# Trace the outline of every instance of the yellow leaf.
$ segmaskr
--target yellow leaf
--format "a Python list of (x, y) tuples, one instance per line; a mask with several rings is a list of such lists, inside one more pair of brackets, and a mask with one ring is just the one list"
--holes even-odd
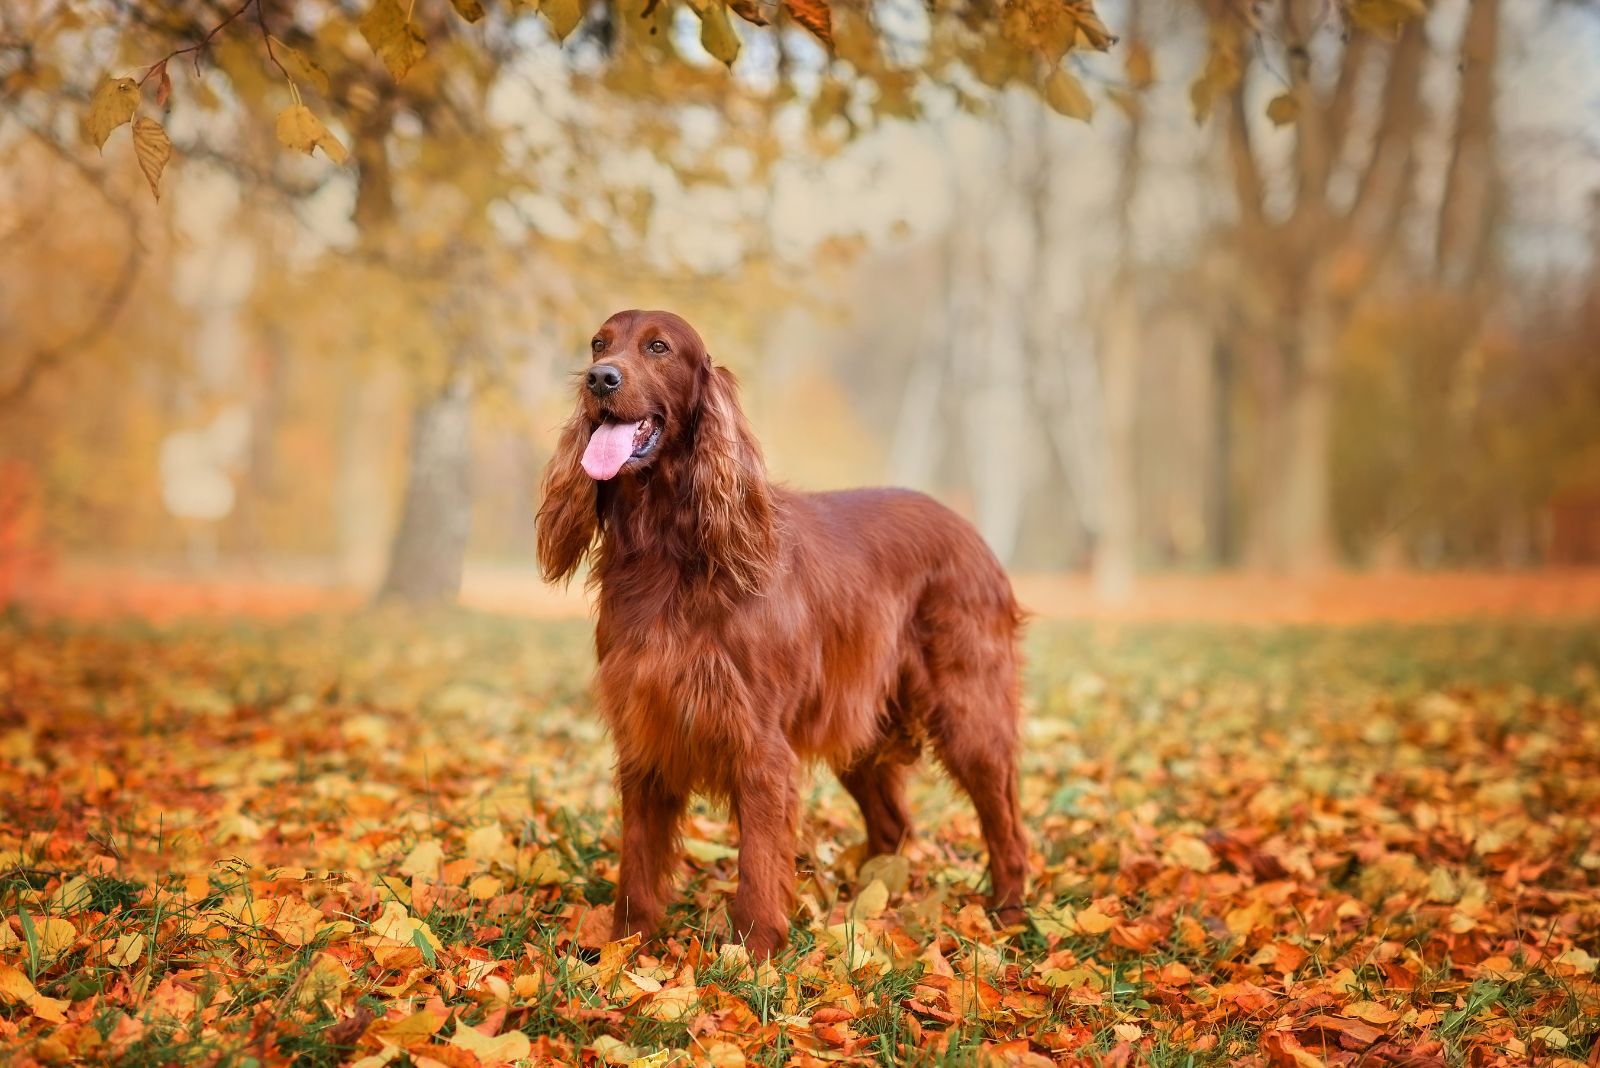
[(419, 933), (436, 952), (441, 951), (443, 947), (426, 922), (408, 914), (405, 906), (395, 901), (386, 903), (383, 913), (371, 923), (371, 938), (368, 944), (379, 944), (390, 943), (403, 946), (416, 944), (416, 937)]
[(1091, 120), (1094, 108), (1093, 102), (1077, 78), (1065, 69), (1057, 66), (1048, 76), (1043, 87), (1045, 100), (1049, 107), (1064, 116), (1086, 122)]
[(426, 1009), (396, 1021), (386, 1021), (372, 1026), (371, 1033), (383, 1044), (408, 1048), (424, 1043), (440, 1028), (443, 1020)]
[(378, 1053), (357, 1059), (350, 1064), (348, 1068), (383, 1068), (402, 1055), (400, 1048), (392, 1045), (382, 1047)]
[(16, 968), (0, 963), (0, 1000), (18, 1003), (26, 1006), (40, 1019), (57, 1023), (64, 1022), (64, 1011), (69, 1003), (40, 995), (26, 976)]
[(1235, 88), (1243, 76), (1237, 37), (1229, 33), (1214, 30), (1205, 68), (1189, 89), (1195, 122), (1200, 123), (1206, 119), (1217, 102)]
[(705, 1063), (714, 1068), (745, 1068), (747, 1062), (743, 1050), (737, 1044), (727, 1041), (713, 1040), (702, 1047), (697, 1063)]
[(406, 875), (416, 875), (421, 874), (430, 877), (435, 877), (444, 857), (444, 851), (439, 843), (432, 839), (425, 839), (418, 842), (401, 862), (398, 867), (400, 872)]
[(999, 18), (1002, 37), (1019, 53), (1036, 53), (1049, 63), (1057, 63), (1070, 50), (1081, 47), (1105, 52), (1117, 39), (1108, 31), (1094, 9), (1091, 0), (1007, 0)]
[(848, 914), (852, 920), (861, 921), (878, 917), (886, 909), (889, 899), (889, 890), (881, 879), (874, 879), (864, 887), (849, 907)]
[(502, 892), (503, 886), (502, 880), (494, 875), (479, 875), (470, 881), (467, 888), (469, 894), (474, 901), (487, 901), (497, 896)]
[(637, 1049), (610, 1035), (599, 1035), (590, 1044), (590, 1048), (600, 1056), (601, 1060), (610, 1065), (625, 1065), (641, 1056)]
[(475, 23), (484, 17), (485, 10), (480, 0), (451, 0), (453, 6), (459, 15), (470, 23)]
[(1076, 26), (1072, 44), (1074, 48), (1088, 48), (1098, 51), (1106, 51), (1117, 42), (1118, 38), (1107, 30), (1093, 6), (1092, 0), (1067, 0), (1066, 6), (1071, 13)]
[(22, 972), (8, 965), (0, 964), (0, 997), (9, 1001), (27, 1004), (37, 993), (31, 982)]
[(39, 955), (42, 961), (50, 961), (76, 943), (78, 935), (77, 929), (69, 921), (56, 917), (40, 917), (34, 916), (30, 918), (36, 934)]
[(1298, 101), (1290, 93), (1283, 93), (1273, 98), (1267, 105), (1266, 114), (1275, 126), (1279, 127), (1293, 123), (1297, 119), (1299, 111)]
[(102, 148), (110, 133), (119, 126), (129, 122), (136, 112), (140, 98), (140, 91), (137, 83), (131, 78), (108, 79), (100, 83), (91, 98), (89, 110), (83, 121), (83, 129), (86, 137), (98, 148)]
[(684, 840), (683, 847), (684, 852), (693, 859), (706, 863), (710, 863), (723, 859), (730, 859), (738, 855), (738, 850), (726, 846), (701, 839), (689, 838)]
[(1049, 936), (1067, 937), (1078, 933), (1074, 911), (1070, 907), (1064, 906), (1058, 908), (1050, 906), (1042, 906), (1032, 911), (1031, 918), (1040, 933)]
[(473, 1028), (459, 1022), (448, 1044), (462, 1048), (472, 1053), (480, 1064), (487, 1065), (507, 1064), (528, 1058), (532, 1052), (529, 1037), (519, 1030), (508, 1031), (494, 1037), (487, 1036)]
[(497, 823), (476, 828), (467, 835), (465, 841), (466, 856), (470, 858), (492, 861), (502, 860), (509, 852), (510, 848), (501, 826)]
[(319, 119), (305, 105), (292, 105), (279, 113), (276, 122), (277, 137), (285, 146), (311, 155), (314, 149), (320, 147), (326, 156), (335, 163), (342, 165), (348, 158), (348, 151), (323, 125)]
[(693, 987), (670, 987), (653, 993), (640, 1008), (641, 1013), (652, 1018), (669, 1021), (679, 1020), (691, 1015), (699, 1002), (699, 991)]
[(1535, 1041), (1541, 1043), (1550, 1049), (1565, 1049), (1570, 1043), (1569, 1037), (1561, 1030), (1552, 1026), (1544, 1026), (1531, 1030), (1530, 1037)]
[(1152, 53), (1147, 44), (1142, 41), (1135, 41), (1128, 48), (1125, 60), (1125, 70), (1129, 86), (1137, 91), (1147, 88), (1154, 83), (1155, 77)]
[(156, 200), (160, 199), (159, 183), (164, 169), (172, 154), (172, 144), (161, 123), (141, 115), (133, 124), (132, 137), (136, 158)]
[(137, 963), (143, 958), (147, 945), (145, 936), (138, 932), (130, 932), (119, 935), (115, 940), (111, 950), (107, 953), (106, 962), (111, 967), (124, 968)]
[(1093, 935), (1102, 934), (1110, 930), (1115, 924), (1114, 920), (1096, 908), (1091, 907), (1080, 911), (1076, 915), (1076, 923), (1079, 930), (1084, 933)]
[(1042, 973), (1041, 980), (1052, 989), (1064, 989), (1087, 988), (1095, 990), (1103, 989), (1105, 980), (1103, 976), (1088, 967), (1079, 966), (1071, 969), (1048, 969)]
[(1354, 1002), (1344, 1007), (1339, 1013), (1345, 1017), (1362, 1020), (1368, 1023), (1383, 1025), (1399, 1019), (1400, 1013), (1393, 1009), (1375, 1002), (1368, 1000)]
[(1190, 835), (1179, 834), (1172, 837), (1168, 844), (1168, 854), (1180, 866), (1199, 872), (1211, 872), (1216, 866), (1216, 858), (1211, 849), (1201, 840)]
[(892, 895), (904, 893), (909, 884), (911, 869), (909, 859), (902, 854), (884, 854), (867, 859), (859, 868), (858, 879), (863, 885), (877, 879), (882, 881)]
[(319, 954), (303, 974), (295, 999), (300, 1008), (309, 1008), (320, 1003), (331, 1008), (337, 1006), (341, 996), (350, 979), (349, 969), (335, 957), (325, 954)]
[(1349, 20), (1357, 27), (1386, 36), (1394, 37), (1405, 23), (1426, 16), (1427, 10), (1422, 0), (1346, 0), (1345, 9)]
[(373, 5), (359, 22), (360, 32), (374, 52), (396, 80), (400, 80), (423, 56), (426, 50), (426, 42), (399, 4), (398, 0), (374, 0)]
[(640, 943), (640, 935), (634, 934), (620, 940), (609, 942), (602, 946), (593, 977), (598, 988), (605, 989), (623, 968)]
[(527, 872), (527, 880), (536, 885), (558, 885), (568, 881), (569, 875), (560, 862), (559, 855), (553, 850), (539, 850), (533, 857)]
[(617, 981), (627, 996), (636, 997), (650, 993), (654, 993), (662, 989), (662, 984), (659, 980), (638, 972), (630, 971), (623, 971)]
[(711, 0), (699, 8), (701, 27), (700, 41), (705, 50), (716, 59), (731, 66), (740, 51), (740, 40), (731, 23), (726, 4), (723, 0)]
[(583, 19), (583, 11), (581, 0), (541, 0), (539, 7), (540, 12), (545, 18), (556, 36), (557, 40), (564, 41)]
[(1575, 969), (1584, 973), (1591, 973), (1596, 971), (1600, 963), (1595, 957), (1580, 947), (1571, 947), (1555, 958), (1555, 962)]
[(292, 80), (309, 84), (325, 97), (329, 96), (330, 88), (329, 77), (321, 67), (299, 50), (285, 45), (275, 45), (275, 51)]
[(93, 896), (88, 880), (80, 875), (74, 875), (63, 882), (49, 898), (53, 911), (64, 911), (75, 910), (86, 907)]

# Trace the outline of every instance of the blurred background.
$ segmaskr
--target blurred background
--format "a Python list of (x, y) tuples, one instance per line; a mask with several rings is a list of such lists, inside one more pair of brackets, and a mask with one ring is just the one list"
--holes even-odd
[[(351, 7), (333, 0), (7, 1), (0, 26), (0, 599), (54, 605), (228, 592), (263, 606), (397, 598), (567, 611), (582, 601), (542, 589), (532, 563), (538, 482), (595, 326), (617, 308), (664, 307), (683, 313), (736, 372), (774, 475), (804, 489), (890, 482), (927, 490), (971, 517), (1007, 566), (1049, 591), (1115, 606), (1156, 588), (1204, 601), (1213, 575), (1262, 596), (1330, 575), (1380, 576), (1391, 591), (1415, 574), (1549, 573), (1600, 562), (1600, 5), (1567, 0), (1016, 0), (646, 4), (438, 1)], [(1596, 580), (1568, 570), (1551, 589), (1593, 589)]]

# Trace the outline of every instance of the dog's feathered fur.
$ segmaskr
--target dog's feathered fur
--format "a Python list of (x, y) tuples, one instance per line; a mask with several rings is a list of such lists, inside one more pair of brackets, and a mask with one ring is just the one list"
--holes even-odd
[[(971, 525), (925, 495), (895, 489), (802, 494), (768, 482), (761, 451), (738, 404), (735, 379), (713, 364), (693, 327), (671, 313), (628, 311), (610, 317), (595, 337), (596, 358), (621, 371), (621, 387), (601, 400), (584, 389), (546, 472), (538, 521), (538, 554), (547, 579), (566, 581), (592, 552), (590, 581), (598, 590), (596, 699), (614, 738), (623, 817), (622, 857), (615, 918), (617, 935), (658, 927), (678, 857), (678, 821), (694, 791), (726, 798), (740, 830), (739, 883), (732, 909), (734, 932), (758, 958), (784, 945), (793, 896), (799, 771), (802, 760), (824, 761), (837, 773), (864, 813), (870, 852), (895, 851), (910, 830), (902, 779), (926, 742), (975, 804), (989, 852), (992, 907), (1015, 918), (1023, 899), (1028, 852), (1017, 805), (1019, 613), (1006, 575)], [(580, 465), (590, 435), (601, 421), (631, 423), (646, 419), (661, 427), (660, 444), (606, 481), (594, 481)]]

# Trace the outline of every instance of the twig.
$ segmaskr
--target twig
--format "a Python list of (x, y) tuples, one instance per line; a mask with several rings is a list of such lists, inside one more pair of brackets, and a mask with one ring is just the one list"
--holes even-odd
[(50, 878), (59, 877), (65, 874), (63, 870), (26, 867), (16, 867), (0, 873), (0, 880), (18, 877), (27, 878)]
[[(276, 54), (274, 47), (274, 40), (267, 27), (264, 9), (266, 0), (254, 0), (256, 9), (256, 19), (264, 42), (268, 57), (282, 74), (293, 90), (294, 85), (293, 79)], [(296, 89), (296, 103), (298, 103), (298, 94)]]
[(210, 30), (199, 43), (173, 50), (156, 63), (150, 66), (137, 84), (142, 85), (154, 73), (165, 66), (171, 59), (184, 54), (195, 53), (194, 64), (196, 76), (200, 74), (200, 60), (205, 50), (222, 30), (246, 12), (252, 4), (257, 4), (259, 9), (258, 0), (245, 0), (240, 6)]

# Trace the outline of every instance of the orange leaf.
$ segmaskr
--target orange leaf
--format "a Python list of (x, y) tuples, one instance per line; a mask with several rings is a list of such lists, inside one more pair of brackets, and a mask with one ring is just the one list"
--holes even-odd
[(794, 19), (831, 49), (833, 44), (831, 12), (826, 0), (783, 0), (783, 6)]

